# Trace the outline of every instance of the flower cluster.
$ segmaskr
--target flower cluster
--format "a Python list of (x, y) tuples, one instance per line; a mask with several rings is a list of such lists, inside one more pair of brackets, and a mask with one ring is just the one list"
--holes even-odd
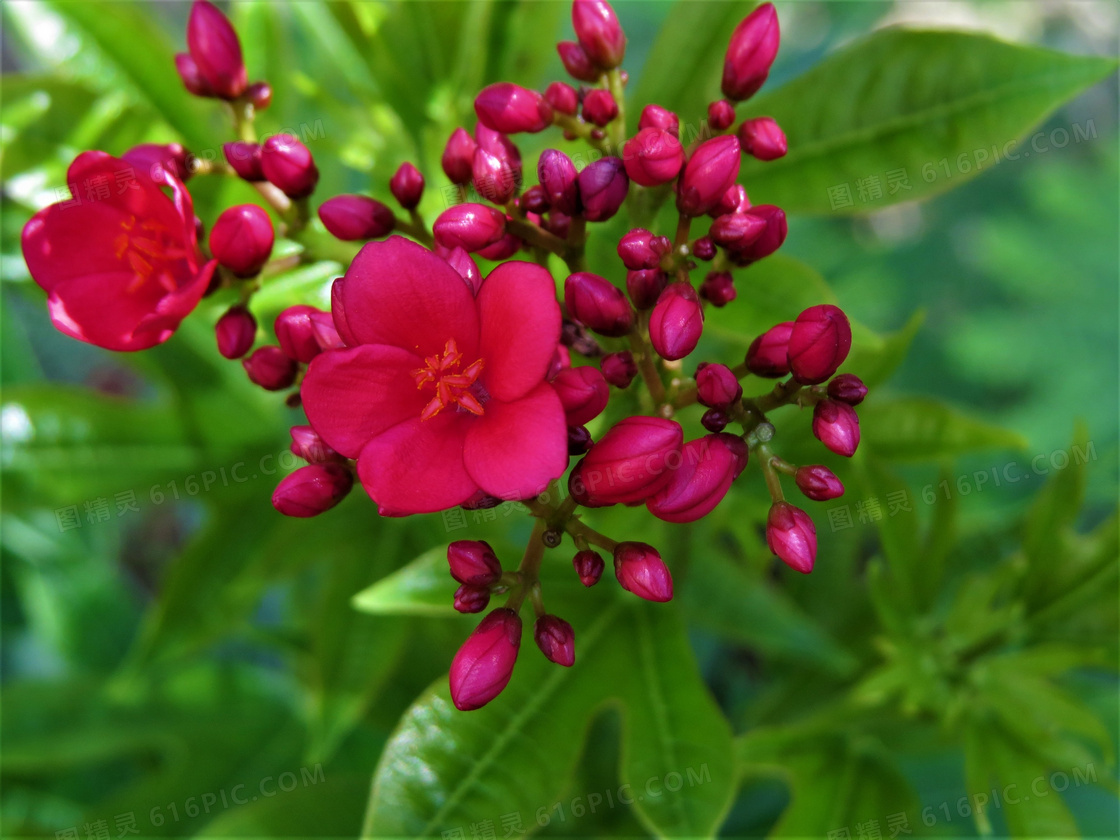
[[(656, 547), (611, 539), (580, 520), (580, 508), (638, 504), (664, 522), (690, 523), (714, 511), (753, 459), (772, 498), (765, 539), (775, 555), (798, 572), (812, 571), (818, 546), (811, 517), (784, 499), (780, 476), (786, 474), (809, 500), (830, 500), (845, 492), (840, 480), (823, 465), (794, 465), (773, 454), (769, 412), (786, 404), (812, 408), (812, 433), (832, 452), (851, 457), (860, 441), (856, 410), (867, 390), (854, 374), (836, 375), (852, 344), (848, 319), (836, 305), (816, 305), (754, 338), (744, 359), (728, 364), (694, 359), (709, 309), (736, 300), (735, 273), (776, 252), (788, 234), (781, 207), (753, 204), (739, 178), (743, 155), (769, 162), (786, 154), (786, 137), (772, 118), (739, 119), (735, 108), (763, 86), (779, 48), (779, 24), (769, 2), (749, 14), (729, 36), (719, 99), (707, 105), (707, 121), (687, 140), (677, 115), (653, 103), (627, 121), (626, 34), (606, 0), (573, 0), (574, 39), (556, 45), (571, 82), (555, 81), (542, 93), (506, 81), (487, 86), (475, 98), (476, 125), (454, 130), (441, 156), (442, 171), (464, 198), (427, 223), (420, 211), (427, 179), (415, 165), (404, 162), (387, 185), (398, 210), (368, 195), (336, 195), (317, 202), (318, 227), (310, 203), (320, 176), (309, 148), (289, 135), (257, 143), (253, 120), (272, 100), (267, 82), (249, 84), (236, 31), (216, 6), (195, 0), (187, 31), (188, 50), (174, 59), (187, 92), (225, 101), (238, 137), (223, 146), (224, 160), (202, 162), (175, 144), (137, 147), (118, 157), (85, 151), (68, 174), (75, 194), (91, 181), (110, 184), (99, 200), (43, 209), (25, 227), (22, 247), (33, 278), (47, 291), (54, 325), (75, 338), (114, 350), (140, 350), (167, 340), (205, 294), (231, 299), (216, 324), (217, 350), (228, 359), (241, 359), (250, 381), (304, 407), (308, 424), (292, 427), (292, 452), (307, 462), (278, 485), (272, 503), (282, 514), (306, 518), (329, 510), (359, 482), (384, 517), (522, 502), (537, 524), (517, 570), (505, 570), (487, 543), (462, 539), (447, 548), (456, 610), (481, 613), (496, 594), (508, 599), (485, 617), (451, 663), (451, 695), (458, 709), (476, 709), (496, 697), (510, 680), (523, 632), (519, 611), (528, 599), (536, 615), (533, 640), (548, 659), (565, 667), (575, 663), (574, 628), (545, 609), (538, 573), (546, 550), (572, 539), (574, 572), (585, 587), (600, 581), (608, 551), (622, 589), (658, 603), (673, 598), (673, 577)], [(332, 283), (330, 312), (299, 304), (279, 313), (267, 343), (253, 313), (253, 297), (272, 274), (325, 255), (347, 254), (345, 275)], [(674, 202), (676, 228), (661, 232), (635, 226), (617, 241), (619, 264), (588, 266), (586, 244), (595, 224), (611, 219), (637, 200), (647, 207)], [(184, 183), (199, 174), (242, 179), (256, 188), (262, 202), (227, 208), (212, 222), (207, 241)], [(522, 155), (511, 136), (550, 130), (592, 152), (583, 167), (560, 148), (547, 148), (536, 161), (536, 184), (525, 185)], [(641, 390), (619, 402), (633, 407), (594, 440), (588, 427), (620, 393)], [(674, 417), (694, 403), (705, 408), (695, 437)], [(762, 396), (745, 397), (742, 382), (782, 380)], [(277, 234), (301, 246), (293, 256), (272, 257)], [(477, 260), (497, 264), (484, 274)]]

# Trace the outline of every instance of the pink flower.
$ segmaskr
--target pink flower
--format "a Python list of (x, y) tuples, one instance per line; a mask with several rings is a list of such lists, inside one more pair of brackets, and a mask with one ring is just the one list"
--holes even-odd
[[(47, 293), (51, 322), (66, 335), (112, 350), (131, 351), (146, 349), (169, 339), (184, 317), (194, 309), (209, 284), (216, 262), (205, 260), (198, 248), (191, 197), (181, 182), (162, 168), (137, 168), (103, 152), (91, 151), (80, 154), (69, 168), (67, 179), (75, 201), (51, 205), (33, 216), (22, 232), (22, 251), (32, 277)], [(160, 190), (161, 185), (172, 189), (172, 199)]]
[(322, 353), (312, 361), (302, 386), (303, 403), (310, 423), (332, 449), (357, 460), (360, 481), (385, 516), (432, 512), (460, 505), (479, 492), (508, 499), (531, 497), (564, 472), (568, 461), (564, 409), (545, 376), (560, 336), (561, 318), (552, 277), (541, 266), (513, 261), (496, 267), (483, 282), (476, 297), (457, 272), (440, 257), (401, 237), (365, 245), (332, 293), (336, 325), (351, 347)]
[(521, 642), (522, 622), (515, 612), (507, 608), (498, 608), (488, 614), (461, 647), (454, 658), (449, 673), (450, 692), (454, 705), (461, 711), (474, 710), (487, 704), (503, 691), (511, 677)]

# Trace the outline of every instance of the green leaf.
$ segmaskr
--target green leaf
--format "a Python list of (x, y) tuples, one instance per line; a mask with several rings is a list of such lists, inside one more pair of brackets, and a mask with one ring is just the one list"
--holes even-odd
[(454, 583), (449, 575), (447, 561), (447, 547), (442, 545), (425, 552), (405, 566), (353, 596), (352, 605), (355, 610), (374, 615), (449, 617), (457, 616), (451, 598), (454, 591)]
[[(1030, 129), (1063, 103), (1116, 70), (1114, 59), (1068, 55), (1043, 48), (1006, 43), (985, 35), (945, 31), (918, 31), (897, 28), (882, 30), (844, 48), (790, 83), (750, 101), (749, 113), (774, 117), (788, 136), (789, 154), (773, 162), (744, 161), (742, 178), (755, 202), (775, 203), (794, 213), (868, 212), (897, 202), (925, 198), (955, 186), (992, 167)], [(869, 185), (870, 178), (881, 187), (882, 197), (861, 201), (859, 182)], [(851, 191), (851, 205), (839, 208), (830, 190), (845, 187)], [(904, 171), (911, 189), (891, 185), (888, 173)]]
[(928, 399), (914, 397), (886, 401), (870, 400), (859, 408), (862, 445), (867, 450), (891, 461), (928, 461), (982, 449), (1021, 449), (1028, 445), (1022, 435), (972, 418), (944, 404)]

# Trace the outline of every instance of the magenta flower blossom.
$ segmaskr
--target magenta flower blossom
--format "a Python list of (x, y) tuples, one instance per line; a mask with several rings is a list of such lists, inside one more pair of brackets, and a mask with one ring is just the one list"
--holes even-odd
[[(75, 200), (49, 206), (33, 216), (22, 231), (22, 250), (32, 277), (48, 294), (48, 308), (53, 325), (68, 336), (112, 350), (127, 351), (143, 350), (168, 340), (184, 317), (193, 310), (208, 287), (216, 262), (205, 260), (198, 247), (192, 200), (184, 185), (162, 168), (138, 169), (101, 151), (87, 151), (76, 157), (66, 176)], [(172, 199), (162, 193), (161, 185), (172, 189)]]
[(457, 272), (440, 257), (401, 237), (365, 245), (331, 295), (336, 326), (351, 348), (321, 353), (312, 361), (301, 390), (309, 422), (334, 450), (358, 461), (359, 479), (385, 516), (432, 512), (458, 506), (480, 492), (499, 498), (514, 499), (531, 497), (564, 472), (568, 461), (564, 409), (545, 376), (560, 336), (561, 318), (551, 275), (538, 265), (513, 261), (496, 267), (483, 282), (476, 298)]

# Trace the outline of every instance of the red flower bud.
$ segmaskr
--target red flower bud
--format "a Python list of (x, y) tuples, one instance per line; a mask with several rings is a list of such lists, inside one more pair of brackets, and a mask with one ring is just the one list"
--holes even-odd
[(472, 586), (464, 583), (455, 591), (453, 606), (456, 611), (466, 614), (471, 614), (483, 611), (489, 603), (491, 594), (488, 588)]
[(705, 261), (710, 261), (715, 257), (717, 252), (716, 244), (709, 235), (696, 239), (692, 246), (692, 255), (698, 259)]
[(650, 545), (639, 542), (623, 542), (618, 544), (614, 550), (614, 565), (616, 577), (623, 588), (644, 599), (655, 602), (667, 602), (673, 598), (673, 585), (670, 572), (657, 551)]
[(610, 4), (604, 0), (574, 0), (572, 7), (572, 22), (579, 43), (593, 63), (606, 70), (616, 67), (621, 63), (625, 53), (626, 38), (616, 15)]
[(550, 381), (561, 371), (571, 367), (571, 358), (569, 349), (562, 344), (558, 344), (551, 361), (545, 378)]
[(446, 143), (441, 159), (441, 165), (443, 170), (452, 183), (459, 185), (469, 183), (472, 178), (472, 164), (474, 152), (477, 146), (476, 142), (464, 128), (456, 128)]
[(585, 167), (578, 175), (579, 190), (585, 218), (590, 221), (604, 221), (614, 216), (626, 198), (629, 186), (629, 181), (623, 161), (617, 157), (603, 157)]
[(767, 229), (767, 220), (762, 216), (749, 212), (732, 212), (715, 218), (709, 229), (709, 234), (714, 242), (733, 250), (740, 250), (746, 248), (755, 242)]
[(596, 88), (586, 94), (583, 101), (582, 114), (586, 121), (598, 126), (603, 127), (607, 125), (618, 116), (619, 111), (617, 103), (611, 93), (607, 89)]
[(558, 210), (553, 209), (549, 214), (544, 223), (545, 229), (562, 239), (567, 239), (570, 229), (571, 217)]
[(652, 269), (658, 267), (663, 256), (671, 250), (671, 243), (666, 236), (654, 236), (650, 231), (640, 228), (636, 228), (623, 235), (617, 247), (618, 254), (627, 269), (633, 270)]
[(534, 630), (534, 639), (538, 647), (548, 660), (556, 664), (566, 667), (571, 667), (574, 663), (575, 658), (574, 643), (574, 631), (569, 623), (554, 615), (543, 615), (536, 620)]
[(541, 155), (538, 162), (538, 179), (547, 196), (552, 209), (570, 216), (579, 212), (580, 206), (578, 175), (574, 165), (568, 156), (559, 150), (547, 149)]
[(447, 556), (452, 577), (460, 583), (478, 587), (486, 587), (498, 582), (502, 573), (502, 567), (491, 546), (486, 541), (472, 540), (457, 540), (448, 545)]
[(597, 82), (600, 76), (600, 71), (582, 46), (576, 42), (562, 41), (557, 44), (557, 50), (566, 71), (575, 79), (586, 82)]
[(262, 162), (262, 151), (259, 144), (240, 141), (234, 141), (223, 145), (223, 152), (226, 160), (238, 176), (248, 181), (266, 181), (263, 171)]
[(187, 41), (190, 54), (202, 79), (215, 96), (229, 100), (236, 99), (244, 93), (247, 86), (247, 75), (237, 34), (223, 13), (212, 4), (203, 0), (196, 0), (192, 6), (187, 25)]
[(769, 512), (766, 533), (767, 543), (771, 551), (793, 569), (806, 574), (812, 571), (817, 548), (816, 530), (811, 518), (802, 510), (788, 503), (781, 501), (773, 504)]
[(460, 247), (469, 252), (476, 252), (501, 240), (505, 233), (506, 215), (487, 205), (467, 203), (454, 206), (443, 212), (436, 220), (433, 226), (433, 232), (436, 242), (447, 248)]
[(701, 298), (708, 301), (717, 308), (721, 308), (737, 297), (737, 292), (733, 284), (732, 275), (728, 272), (710, 272), (700, 286), (699, 293)]
[(735, 114), (734, 105), (730, 102), (726, 100), (718, 100), (709, 104), (707, 111), (709, 125), (715, 131), (723, 131), (731, 126), (735, 119)]
[(843, 485), (837, 476), (825, 466), (819, 465), (802, 466), (795, 472), (795, 481), (798, 487), (805, 496), (814, 501), (825, 501), (840, 497), (844, 492)]
[(474, 108), (480, 122), (493, 130), (508, 134), (523, 132), (539, 132), (551, 125), (553, 117), (552, 107), (539, 93), (508, 82), (502, 82), (487, 86), (480, 91), (474, 102)]
[(193, 173), (190, 165), (192, 155), (179, 143), (161, 144), (147, 143), (134, 146), (122, 155), (121, 159), (147, 174), (155, 181), (162, 182), (162, 177), (159, 170), (163, 170), (185, 183)]
[(290, 428), (290, 433), (292, 440), (290, 451), (295, 455), (311, 463), (319, 463), (343, 460), (341, 456), (325, 442), (310, 425), (298, 425)]
[(860, 439), (860, 431), (858, 417), (854, 408), (846, 403), (826, 399), (817, 403), (814, 409), (812, 425), (813, 434), (832, 452), (850, 458), (857, 449)]
[(193, 95), (201, 97), (215, 97), (215, 93), (203, 77), (199, 68), (193, 57), (188, 53), (177, 53), (174, 57), (177, 72), (186, 90)]
[(689, 283), (675, 282), (667, 286), (660, 296), (650, 315), (649, 331), (651, 343), (658, 354), (663, 358), (671, 361), (684, 358), (694, 350), (700, 338), (703, 328), (703, 312), (697, 293)]
[(658, 493), (646, 500), (646, 506), (653, 515), (665, 521), (679, 523), (696, 521), (711, 512), (726, 495), (733, 481), (740, 475), (748, 461), (748, 447), (741, 437), (728, 434), (714, 434), (685, 444), (681, 452), (682, 457), (680, 467), (671, 471), (670, 481)]
[(730, 416), (724, 411), (716, 409), (710, 409), (701, 416), (701, 423), (705, 429), (713, 433), (718, 433), (723, 431), (730, 422)]
[(750, 209), (752, 205), (744, 187), (739, 184), (732, 184), (712, 209), (707, 213), (714, 218), (731, 213), (742, 213)]
[(405, 210), (413, 210), (420, 203), (425, 185), (423, 176), (412, 163), (406, 162), (401, 164), (389, 182), (390, 190), (394, 197)]
[(302, 198), (312, 194), (319, 178), (319, 172), (307, 147), (292, 135), (281, 134), (269, 137), (262, 146), (261, 159), (262, 170), (267, 180), (277, 187), (291, 198)]
[(624, 336), (631, 330), (633, 323), (633, 312), (624, 294), (607, 280), (589, 272), (576, 272), (567, 278), (564, 285), (564, 300), (568, 316), (580, 322), (592, 330), (605, 336), (614, 337)]
[(540, 225), (540, 216), (546, 213), (550, 208), (550, 203), (547, 192), (539, 183), (527, 189), (518, 199), (518, 206), (524, 210), (528, 219)]
[(741, 157), (738, 140), (732, 135), (723, 135), (707, 140), (698, 147), (685, 165), (678, 187), (677, 207), (680, 212), (692, 216), (702, 215), (714, 207), (737, 178), (739, 173)]
[(451, 696), (455, 707), (462, 711), (480, 708), (495, 698), (509, 682), (519, 649), (522, 631), (521, 619), (512, 609), (499, 608), (488, 614), (461, 647), (451, 663), (449, 678)]
[(497, 262), (507, 259), (520, 250), (524, 242), (512, 233), (507, 233), (497, 242), (478, 251), (479, 256), (485, 259)]
[(394, 229), (396, 220), (392, 210), (380, 202), (366, 196), (354, 195), (340, 195), (330, 198), (319, 206), (318, 213), (320, 219), (328, 231), (337, 238), (344, 241), (358, 241), (383, 237)]
[(702, 363), (697, 370), (696, 377), (698, 402), (707, 407), (725, 409), (741, 399), (743, 390), (734, 373), (726, 365)]
[(481, 285), (483, 279), (476, 263), (463, 248), (456, 246), (443, 255), (444, 259), (456, 270), (476, 295)]
[(274, 324), (274, 330), (282, 351), (293, 360), (308, 363), (323, 350), (336, 349), (342, 346), (342, 341), (336, 330), (331, 314), (306, 305), (296, 305), (283, 310), (277, 317)]
[(269, 345), (257, 349), (252, 355), (242, 361), (250, 380), (255, 384), (269, 391), (282, 390), (289, 387), (294, 383), (298, 370), (298, 364), (285, 354), (279, 346)]
[(853, 406), (860, 404), (868, 392), (866, 385), (856, 376), (852, 374), (841, 374), (830, 381), (827, 389), (829, 397)]
[(846, 358), (850, 349), (852, 336), (849, 321), (841, 309), (833, 305), (823, 304), (808, 308), (798, 315), (790, 335), (788, 349), (789, 366), (795, 379), (802, 384), (815, 384), (823, 382), (833, 375)]
[(216, 324), (216, 335), (218, 348), (221, 355), (228, 359), (238, 359), (245, 355), (254, 344), (257, 327), (257, 323), (253, 315), (243, 306), (233, 306), (223, 314)]
[(760, 234), (748, 242), (742, 242), (732, 246), (733, 250), (732, 256), (739, 264), (749, 264), (772, 254), (784, 243), (788, 230), (786, 215), (782, 209), (773, 205), (757, 205), (744, 212), (746, 216), (764, 220), (764, 227)]
[(650, 187), (667, 183), (676, 178), (684, 162), (684, 151), (676, 136), (659, 128), (646, 128), (641, 130), (624, 145), (624, 162), (630, 179), (643, 186)]
[(588, 549), (578, 551), (573, 560), (573, 566), (582, 583), (586, 588), (595, 585), (600, 579), (605, 567), (604, 560), (598, 552)]
[(573, 496), (584, 506), (600, 506), (618, 503), (630, 504), (643, 501), (660, 490), (669, 480), (673, 465), (679, 464), (683, 433), (679, 423), (659, 417), (635, 416), (620, 421), (601, 438), (571, 473), (568, 485)]
[(564, 408), (567, 426), (580, 426), (591, 421), (605, 409), (609, 399), (609, 386), (599, 368), (588, 366), (562, 369), (551, 382)]
[(270, 256), (274, 241), (273, 227), (267, 212), (255, 204), (245, 204), (229, 208), (220, 215), (210, 232), (209, 241), (211, 252), (221, 265), (228, 269), (237, 277), (251, 277), (258, 274)]
[(600, 363), (600, 368), (606, 380), (609, 384), (622, 389), (627, 388), (639, 372), (637, 366), (630, 351), (621, 351), (604, 355)]
[(644, 107), (639, 118), (639, 131), (648, 128), (656, 128), (665, 131), (674, 137), (679, 137), (679, 120), (676, 114), (656, 104), (651, 104)]
[(569, 456), (577, 457), (586, 453), (591, 447), (593, 443), (590, 433), (585, 426), (569, 426), (567, 433), (567, 446)]
[(272, 495), (272, 503), (275, 509), (286, 516), (303, 518), (315, 516), (335, 506), (348, 494), (353, 484), (353, 474), (347, 465), (336, 463), (322, 463), (301, 467), (283, 479)]
[(552, 82), (545, 91), (544, 96), (545, 101), (557, 112), (569, 116), (574, 116), (579, 108), (579, 97), (577, 91), (569, 84), (562, 82)]
[(517, 190), (519, 173), (508, 158), (485, 149), (481, 145), (475, 149), (472, 161), (472, 178), (475, 188), (481, 196), (498, 205), (504, 205), (513, 197)]
[(787, 142), (785, 134), (777, 123), (770, 117), (761, 117), (744, 121), (738, 129), (738, 136), (743, 152), (751, 155), (760, 160), (769, 161), (783, 157), (787, 152)]
[(770, 2), (757, 8), (740, 23), (733, 32), (725, 58), (721, 87), (725, 96), (734, 101), (742, 101), (753, 95), (766, 80), (779, 47), (780, 34), (778, 20), (774, 7)]
[(262, 111), (267, 109), (271, 105), (273, 93), (271, 86), (266, 82), (261, 81), (250, 84), (245, 93), (246, 98), (250, 101), (256, 111)]
[(749, 371), (758, 376), (768, 378), (779, 378), (789, 373), (788, 351), (790, 335), (794, 327), (794, 322), (782, 322), (756, 338), (749, 347), (745, 361)]
[(666, 273), (656, 268), (642, 270), (628, 271), (626, 280), (627, 290), (631, 300), (639, 310), (645, 310), (653, 307), (668, 284), (668, 277)]

